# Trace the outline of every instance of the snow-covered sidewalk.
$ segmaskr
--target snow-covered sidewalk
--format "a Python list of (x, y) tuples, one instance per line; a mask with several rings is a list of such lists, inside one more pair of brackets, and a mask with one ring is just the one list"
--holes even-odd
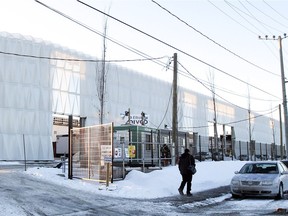
[[(111, 183), (107, 191), (102, 185), (95, 182), (87, 181), (76, 179), (70, 180), (66, 177), (61, 176), (62, 172), (62, 169), (52, 168), (29, 168), (25, 173), (40, 179), (64, 186), (91, 192), (99, 194), (117, 197), (134, 198), (146, 199), (164, 197), (177, 195), (179, 186), (181, 181), (181, 176), (177, 166), (169, 166), (162, 169), (163, 170), (158, 170), (148, 173), (144, 173), (134, 170), (130, 171), (124, 180), (116, 181), (112, 184)], [(207, 161), (203, 162), (198, 162), (196, 167), (198, 172), (193, 176), (192, 187), (192, 193), (193, 193), (223, 186), (229, 185), (234, 172), (240, 169), (245, 162), (241, 161)]]

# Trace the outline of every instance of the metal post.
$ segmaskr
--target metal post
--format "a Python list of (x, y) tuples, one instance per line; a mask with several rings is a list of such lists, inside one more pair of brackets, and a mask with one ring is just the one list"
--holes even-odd
[(242, 160), (242, 156), (241, 147), (241, 141), (239, 141), (239, 151), (240, 155), (239, 159)]
[(247, 143), (247, 152), (248, 160), (252, 160), (252, 158), (250, 158), (250, 157), (249, 153), (250, 155), (249, 148), (249, 142), (247, 141), (246, 145)]
[(72, 134), (73, 124), (73, 116), (71, 115), (69, 115), (68, 122), (68, 133), (69, 137), (68, 150), (69, 154), (68, 165), (68, 179), (72, 179), (73, 174), (72, 173), (72, 154), (73, 156), (72, 147), (72, 140), (73, 132)]
[(262, 143), (260, 143), (260, 159), (262, 162), (262, 156), (263, 158), (262, 153)]
[(23, 148), (24, 152), (24, 161), (25, 167), (25, 171), (27, 171), (26, 162), (26, 151), (25, 140), (25, 136), (23, 133), (23, 144), (24, 150)]
[[(201, 152), (201, 135), (199, 135), (199, 157), (200, 163), (202, 161)], [(212, 158), (213, 160), (213, 157)]]

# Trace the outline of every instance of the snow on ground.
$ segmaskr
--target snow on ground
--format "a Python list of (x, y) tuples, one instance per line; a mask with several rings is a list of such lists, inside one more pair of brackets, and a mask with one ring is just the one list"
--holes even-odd
[[(135, 170), (130, 171), (124, 180), (116, 181), (107, 188), (97, 182), (87, 181), (77, 179), (69, 180), (66, 173), (64, 178), (63, 176), (62, 169), (41, 167), (37, 168), (30, 168), (26, 171), (22, 171), (27, 174), (46, 181), (72, 188), (109, 196), (131, 198), (135, 198), (144, 199), (164, 197), (177, 195), (179, 186), (181, 182), (181, 176), (177, 166), (164, 167), (162, 170), (156, 170), (149, 173), (145, 173)], [(242, 161), (206, 161), (204, 162), (198, 162), (196, 166), (198, 172), (193, 176), (192, 185), (192, 193), (193, 193), (223, 186), (229, 185), (234, 172), (239, 170), (246, 163)]]

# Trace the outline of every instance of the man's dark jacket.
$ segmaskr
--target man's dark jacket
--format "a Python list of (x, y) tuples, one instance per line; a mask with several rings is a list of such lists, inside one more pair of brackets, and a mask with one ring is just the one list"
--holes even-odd
[(182, 154), (179, 159), (178, 167), (180, 171), (181, 174), (190, 174), (191, 172), (191, 174), (193, 173), (189, 170), (188, 169), (189, 166), (192, 165), (196, 166), (194, 157), (188, 153), (187, 154), (186, 152)]

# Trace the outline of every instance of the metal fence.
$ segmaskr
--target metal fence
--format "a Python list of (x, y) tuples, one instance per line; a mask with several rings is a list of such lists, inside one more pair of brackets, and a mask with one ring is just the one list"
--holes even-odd
[(72, 140), (71, 138), (72, 146), (71, 152), (72, 154), (72, 176), (76, 178), (89, 179), (91, 180), (102, 181), (112, 180), (112, 157), (113, 135), (113, 124), (105, 124), (89, 127), (78, 128), (72, 129)]
[(169, 139), (163, 137), (160, 139), (158, 131), (149, 129), (142, 127), (137, 126), (133, 127), (122, 128), (114, 131), (114, 136), (113, 147), (114, 151), (113, 160), (113, 175), (114, 179), (120, 178), (124, 178), (127, 172), (132, 169), (136, 169), (140, 170), (144, 172), (149, 172), (149, 170), (160, 169), (165, 166), (172, 164), (173, 156), (173, 146)]
[(177, 137), (178, 143), (178, 151), (179, 155), (175, 156), (175, 145), (172, 141), (171, 136), (171, 130), (153, 129), (142, 126), (132, 125), (113, 127), (113, 124), (107, 124), (96, 126), (73, 129), (72, 132), (72, 162), (72, 173), (73, 177), (97, 180), (98, 181), (107, 181), (107, 179), (123, 179), (131, 169), (137, 169), (146, 172), (156, 169), (160, 169), (164, 166), (173, 165), (177, 164), (177, 157), (184, 152), (184, 148), (189, 148), (192, 155), (200, 161), (208, 159), (217, 160), (226, 160), (228, 156), (230, 159), (249, 160), (277, 160), (283, 158), (284, 148), (274, 144), (265, 144), (261, 143), (236, 141), (230, 138), (220, 138), (217, 145), (212, 137), (201, 136), (196, 133), (179, 132)]
[[(230, 139), (225, 140), (221, 139), (218, 140), (218, 149), (213, 137), (198, 136), (193, 146), (195, 146), (193, 154), (196, 155), (200, 152), (206, 152), (210, 153), (212, 159), (219, 160), (223, 160), (227, 157), (231, 157), (231, 159), (246, 160), (278, 160), (286, 158), (284, 154), (285, 154), (285, 147), (283, 146), (277, 145), (273, 143), (269, 144), (270, 143), (260, 143), (253, 140), (250, 142), (246, 142)], [(202, 160), (206, 160), (203, 157)]]

